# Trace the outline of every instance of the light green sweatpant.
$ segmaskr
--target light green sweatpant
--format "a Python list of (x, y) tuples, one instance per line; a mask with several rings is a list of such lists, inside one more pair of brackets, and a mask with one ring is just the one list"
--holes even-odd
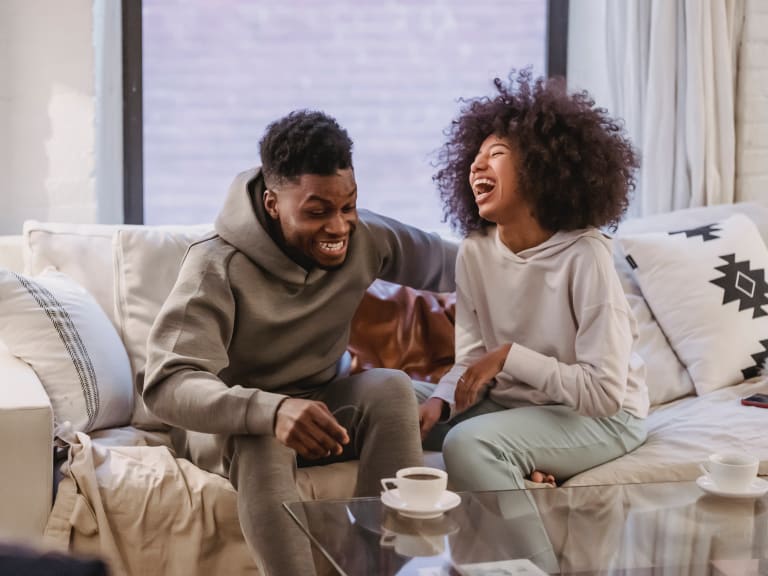
[[(487, 397), (449, 422), (437, 424), (424, 443), (425, 449), (442, 450), (450, 482), (455, 489), (480, 491), (524, 488), (524, 479), (535, 470), (551, 473), (559, 484), (579, 473), (628, 453), (643, 443), (646, 437), (645, 421), (622, 410), (612, 417), (596, 418), (580, 415), (571, 408), (560, 405), (532, 406), (508, 409)], [(430, 396), (436, 385), (415, 381), (414, 386), (420, 403)]]

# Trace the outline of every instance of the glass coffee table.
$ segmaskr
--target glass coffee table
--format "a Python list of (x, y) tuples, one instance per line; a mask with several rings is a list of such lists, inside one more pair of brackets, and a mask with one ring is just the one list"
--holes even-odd
[(411, 519), (383, 506), (380, 497), (284, 503), (286, 509), (334, 569), (341, 575), (457, 576), (461, 575), (524, 576), (539, 574), (705, 576), (747, 576), (768, 574), (768, 497), (738, 499), (705, 494), (694, 482), (551, 488), (492, 492), (460, 493), (462, 504), (434, 519)]

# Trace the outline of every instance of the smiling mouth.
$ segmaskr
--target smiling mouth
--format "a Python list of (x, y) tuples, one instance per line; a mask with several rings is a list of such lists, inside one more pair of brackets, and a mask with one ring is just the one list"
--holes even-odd
[(333, 241), (319, 241), (318, 246), (323, 253), (330, 255), (339, 255), (344, 253), (347, 246), (347, 242), (346, 238), (341, 240)]
[(473, 181), (472, 185), (472, 189), (475, 195), (477, 201), (493, 191), (496, 185), (495, 181), (488, 178), (481, 177)]

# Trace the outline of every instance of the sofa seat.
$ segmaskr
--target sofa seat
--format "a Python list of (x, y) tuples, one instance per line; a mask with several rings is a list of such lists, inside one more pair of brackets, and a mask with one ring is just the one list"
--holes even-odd
[[(61, 480), (45, 532), (46, 543), (57, 549), (107, 557), (113, 575), (140, 574), (147, 576), (161, 576), (165, 574), (259, 574), (239, 528), (235, 490), (227, 478), (203, 469), (186, 458), (176, 458), (169, 432), (149, 432), (129, 426), (96, 431), (89, 434), (78, 433), (69, 438), (69, 456), (62, 468)], [(323, 466), (297, 469), (297, 481), (302, 499), (333, 499), (348, 498), (353, 494), (357, 470), (357, 460)], [(443, 465), (440, 453), (426, 453), (428, 465)], [(139, 548), (143, 554), (132, 554)]]
[(565, 485), (570, 486), (645, 483), (694, 480), (702, 474), (699, 466), (711, 453), (741, 451), (757, 456), (760, 460), (759, 475), (768, 475), (768, 443), (764, 437), (768, 414), (766, 409), (741, 405), (740, 398), (759, 392), (768, 392), (768, 377), (761, 376), (737, 385), (721, 389), (702, 396), (689, 396), (653, 408), (646, 421), (648, 433), (647, 441), (634, 451), (618, 459), (593, 468), (570, 479)]
[[(237, 524), (236, 493), (227, 479), (175, 456), (168, 432), (147, 432), (130, 426), (80, 434), (71, 440), (70, 454), (46, 531), (47, 541), (59, 549), (106, 555), (115, 574), (163, 575), (165, 567), (173, 566), (174, 573), (219, 573), (258, 574)], [(712, 452), (739, 449), (760, 457), (760, 475), (768, 475), (768, 446), (762, 434), (767, 414), (761, 408), (741, 406), (739, 399), (755, 392), (768, 392), (768, 379), (761, 377), (702, 396), (691, 396), (657, 407), (647, 419), (649, 433), (646, 443), (632, 453), (570, 478), (564, 486), (608, 485), (693, 480), (701, 474), (699, 464)], [(302, 499), (338, 499), (352, 496), (358, 461), (297, 470), (297, 481)], [(443, 467), (441, 453), (426, 453), (427, 465)], [(145, 551), (141, 554), (130, 554), (137, 546)]]

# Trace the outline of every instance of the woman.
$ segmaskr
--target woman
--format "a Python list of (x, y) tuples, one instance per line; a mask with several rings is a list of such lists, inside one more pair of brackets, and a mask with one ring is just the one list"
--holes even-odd
[(637, 330), (613, 265), (610, 240), (598, 228), (615, 227), (627, 208), (638, 158), (619, 125), (585, 93), (568, 94), (560, 80), (531, 78), (530, 70), (523, 70), (507, 86), (495, 79), (498, 96), (469, 101), (452, 124), (436, 176), (447, 220), (465, 236), (457, 260), (456, 363), (420, 407), (422, 437), (448, 432), (442, 448), (451, 484), (461, 490), (498, 490), (524, 487), (524, 478), (561, 482), (578, 473), (629, 452), (644, 442), (648, 400), (642, 361), (633, 351)]

